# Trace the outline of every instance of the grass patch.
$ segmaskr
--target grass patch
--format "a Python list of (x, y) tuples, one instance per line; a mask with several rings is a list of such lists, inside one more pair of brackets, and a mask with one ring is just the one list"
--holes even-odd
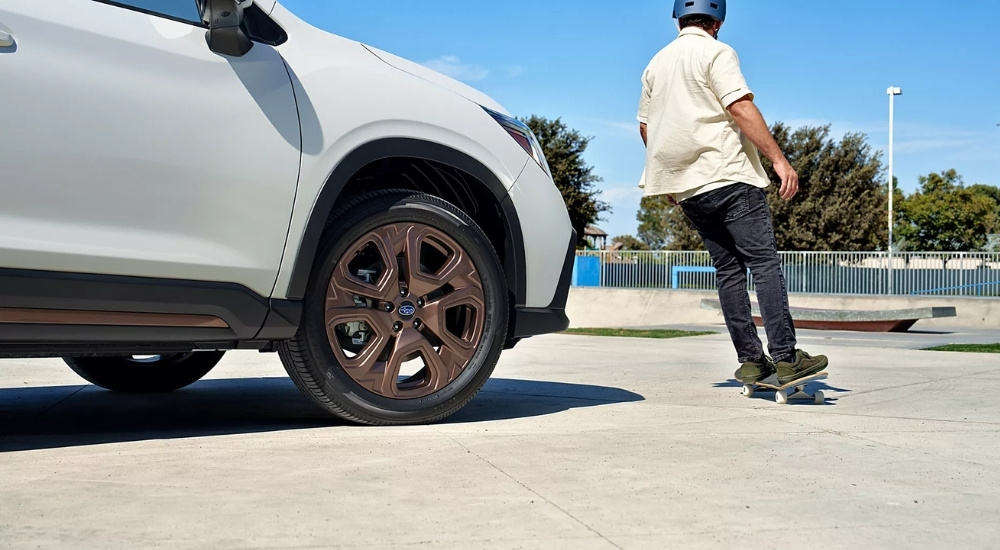
[(645, 338), (650, 339), (667, 339), (718, 334), (715, 332), (698, 332), (674, 330), (638, 330), (622, 329), (600, 328), (581, 328), (577, 329), (569, 329), (563, 334), (609, 337)]
[(995, 344), (954, 344), (938, 347), (926, 348), (927, 351), (965, 352), (978, 353), (1000, 353), (1000, 343)]

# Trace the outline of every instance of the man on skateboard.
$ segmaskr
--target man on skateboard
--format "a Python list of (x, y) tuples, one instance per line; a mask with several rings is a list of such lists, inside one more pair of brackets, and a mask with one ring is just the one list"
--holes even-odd
[[(712, 257), (717, 273), (717, 283), (723, 314), (742, 367), (740, 380), (751, 384), (775, 375), (782, 385), (822, 372), (828, 364), (828, 358), (799, 351), (774, 235), (772, 219), (764, 190), (771, 184), (760, 162), (758, 150), (770, 159), (781, 181), (780, 196), (787, 201), (795, 197), (799, 189), (798, 177), (770, 133), (742, 73), (736, 52), (717, 38), (726, 16), (726, 0), (676, 0), (673, 15), (679, 24), (680, 36), (655, 56), (643, 74), (639, 112), (640, 132), (648, 150), (644, 183), (645, 195), (668, 195), (672, 203), (679, 204), (700, 235)], [(748, 269), (753, 275), (771, 354), (767, 357), (753, 321), (746, 274)]]

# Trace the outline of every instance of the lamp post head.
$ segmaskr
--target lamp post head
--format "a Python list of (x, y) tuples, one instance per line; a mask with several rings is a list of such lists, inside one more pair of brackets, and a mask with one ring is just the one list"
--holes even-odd
[(889, 95), (902, 95), (903, 93), (901, 88), (899, 87), (889, 87), (887, 91), (888, 96)]

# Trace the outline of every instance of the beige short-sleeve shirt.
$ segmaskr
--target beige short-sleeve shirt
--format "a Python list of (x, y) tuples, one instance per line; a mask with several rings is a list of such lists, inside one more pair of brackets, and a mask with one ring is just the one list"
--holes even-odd
[(642, 183), (646, 195), (672, 194), (679, 201), (735, 183), (746, 183), (765, 189), (770, 183), (761, 164), (758, 150), (742, 132), (727, 109), (733, 102), (748, 96), (753, 97), (740, 68), (738, 56), (733, 48), (715, 39), (700, 28), (689, 27), (681, 31), (678, 38), (655, 56), (644, 72), (642, 79), (642, 92), (637, 120), (647, 125), (647, 161)]

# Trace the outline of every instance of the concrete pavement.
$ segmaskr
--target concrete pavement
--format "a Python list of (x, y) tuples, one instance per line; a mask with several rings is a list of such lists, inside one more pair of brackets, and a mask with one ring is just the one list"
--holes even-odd
[(183, 391), (156, 397), (114, 395), (86, 385), (57, 360), (0, 361), (0, 547), (149, 548), (636, 548), (820, 547), (825, 548), (992, 548), (1000, 542), (1000, 356), (910, 350), (932, 340), (962, 341), (962, 337), (1000, 340), (997, 334), (868, 335), (801, 332), (803, 348), (833, 358), (825, 405), (778, 406), (766, 396), (747, 400), (731, 378), (735, 358), (725, 334), (665, 341), (556, 336), (533, 339), (507, 353), (483, 393), (447, 422), (429, 427), (363, 428), (328, 419), (297, 392), (273, 355), (231, 353), (209, 378)]

